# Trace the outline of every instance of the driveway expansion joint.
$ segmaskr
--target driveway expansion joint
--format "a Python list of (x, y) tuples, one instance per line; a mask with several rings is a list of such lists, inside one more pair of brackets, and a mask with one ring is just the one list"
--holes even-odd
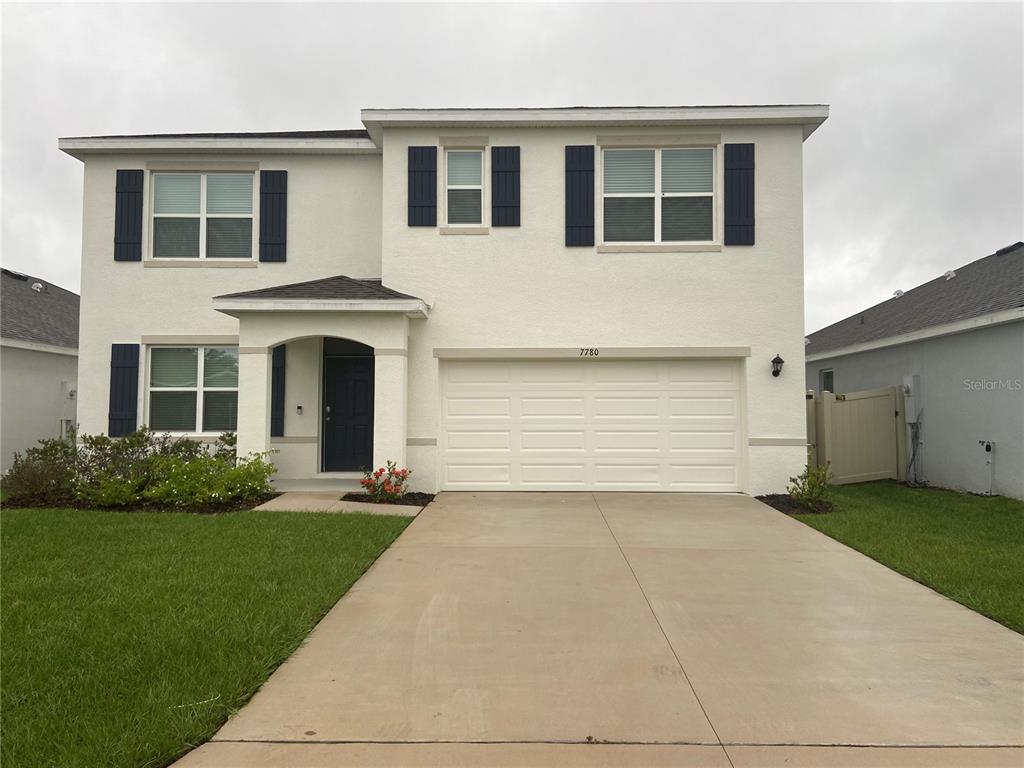
[(647, 595), (634, 569), (609, 523), (602, 508), (595, 494), (591, 494), (595, 505), (603, 520), (622, 557), (645, 601), (647, 606), (693, 695), (716, 739), (730, 765), (734, 765), (717, 730), (711, 720), (703, 703), (697, 693), (683, 665)]

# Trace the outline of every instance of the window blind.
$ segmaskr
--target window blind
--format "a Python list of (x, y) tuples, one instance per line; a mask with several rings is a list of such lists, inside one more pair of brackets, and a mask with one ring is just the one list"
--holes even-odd
[(482, 177), (482, 153), (477, 151), (449, 151), (447, 155), (447, 175), (448, 185), (480, 185)]
[(205, 391), (203, 399), (203, 431), (212, 431), (216, 432), (233, 431), (237, 429), (237, 392)]
[(200, 174), (156, 174), (154, 178), (155, 187), (154, 196), (154, 209), (156, 214), (198, 214), (200, 210)]
[(210, 174), (207, 178), (207, 213), (214, 214), (252, 214), (253, 177), (251, 174)]
[(605, 242), (641, 242), (654, 240), (654, 197), (649, 197), (604, 198), (604, 226)]
[(655, 151), (642, 150), (625, 150), (605, 151), (604, 156), (604, 193), (653, 193), (655, 186)]
[(238, 347), (229, 347), (221, 348), (209, 347), (204, 349), (204, 374), (203, 381), (204, 387), (238, 387)]
[(154, 348), (151, 353), (151, 377), (150, 386), (159, 388), (176, 387), (195, 387), (197, 383), (197, 350), (193, 348)]
[(150, 428), (156, 431), (196, 431), (196, 403), (197, 393), (193, 391), (153, 391), (150, 395)]
[(689, 148), (685, 149), (666, 149), (662, 151), (662, 191), (668, 193), (689, 193), (712, 192), (713, 176), (713, 150), (709, 148)]

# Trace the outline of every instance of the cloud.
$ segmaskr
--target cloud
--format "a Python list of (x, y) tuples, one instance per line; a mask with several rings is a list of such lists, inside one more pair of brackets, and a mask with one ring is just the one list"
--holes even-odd
[(811, 331), (1022, 238), (1023, 101), (1020, 4), (840, 4), (289, 5), (233, 4), (52, 5), (8, 4), (3, 16), (3, 264), (75, 289), (79, 284), (81, 165), (54, 148), (57, 136), (114, 133), (357, 127), (360, 107), (607, 105), (824, 102), (832, 105), (832, 118), (805, 144), (805, 237), (807, 328)]

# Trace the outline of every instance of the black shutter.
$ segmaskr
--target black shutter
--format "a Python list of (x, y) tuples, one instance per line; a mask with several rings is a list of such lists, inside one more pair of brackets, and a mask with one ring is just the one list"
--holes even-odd
[(724, 245), (754, 245), (754, 143), (747, 144), (726, 144), (724, 158), (724, 196), (725, 216)]
[(565, 246), (592, 246), (594, 242), (594, 161), (595, 151), (593, 146), (565, 146)]
[(273, 348), (272, 355), (271, 400), (271, 437), (284, 436), (285, 388), (285, 374), (286, 346), (283, 344)]
[(260, 171), (260, 209), (259, 262), (285, 262), (287, 254), (287, 171)]
[(141, 261), (142, 244), (143, 179), (145, 173), (141, 170), (116, 170), (114, 256), (114, 261)]
[(139, 372), (139, 344), (111, 344), (110, 380), (108, 420), (108, 436), (115, 437), (126, 435), (135, 431), (137, 427), (137, 407)]
[(409, 146), (408, 151), (408, 226), (417, 226), (432, 227), (436, 226), (437, 210), (437, 147), (431, 146), (417, 147)]
[(515, 147), (492, 147), (491, 156), (492, 205), (491, 224), (496, 227), (520, 227), (520, 147)]

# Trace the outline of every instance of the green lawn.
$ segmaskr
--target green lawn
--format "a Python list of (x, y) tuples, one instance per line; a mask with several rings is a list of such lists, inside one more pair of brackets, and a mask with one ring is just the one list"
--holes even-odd
[(833, 487), (837, 510), (828, 515), (799, 515), (797, 519), (917, 581), (1005, 625), (1024, 634), (1024, 502), (1002, 497), (982, 497), (931, 488), (909, 488), (890, 481)]
[(243, 705), (273, 670), (292, 653), (311, 628), (408, 524), (408, 517), (251, 512), (203, 516), (179, 513), (132, 513), (96, 511), (3, 509), (0, 513), (0, 666), (2, 670), (0, 761), (5, 766), (162, 766), (209, 738), (233, 711)]

